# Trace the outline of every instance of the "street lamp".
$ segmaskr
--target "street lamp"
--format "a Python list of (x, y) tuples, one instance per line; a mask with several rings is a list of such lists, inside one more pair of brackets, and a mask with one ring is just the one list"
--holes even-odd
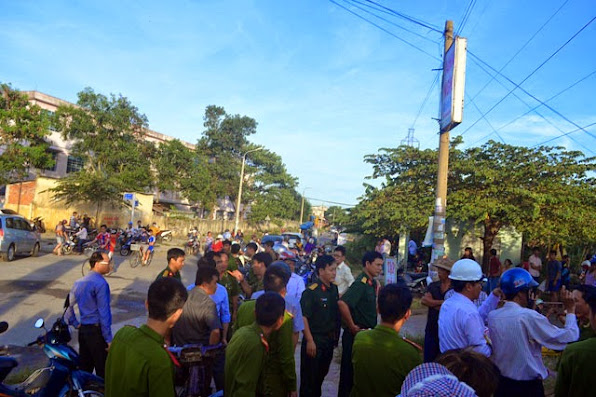
[(244, 175), (244, 170), (245, 166), (246, 156), (250, 153), (263, 149), (263, 147), (261, 146), (254, 149), (248, 151), (244, 153), (242, 162), (240, 178), (238, 193), (236, 208), (235, 215), (235, 225), (234, 232), (237, 233), (238, 231), (240, 211), (240, 207), (242, 191)]
[(303, 189), (302, 199), (301, 206), (300, 220), (300, 224), (304, 223), (303, 222), (304, 205), (305, 199), (304, 195), (306, 190), (310, 189), (310, 187), (307, 187)]

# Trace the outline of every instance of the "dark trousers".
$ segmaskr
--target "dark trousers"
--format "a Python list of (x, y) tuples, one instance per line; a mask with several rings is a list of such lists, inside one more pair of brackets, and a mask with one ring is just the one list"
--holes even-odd
[(342, 354), (340, 372), (340, 377), (338, 393), (338, 397), (349, 397), (353, 384), (353, 376), (352, 353), (353, 344), (354, 340), (354, 336), (348, 329), (344, 329), (342, 337)]
[(544, 387), (541, 379), (525, 381), (514, 380), (503, 376), (500, 376), (498, 388), (494, 396), (497, 397), (544, 397)]
[(225, 359), (225, 351), (219, 351), (215, 357), (213, 365), (213, 377), (217, 392), (218, 391), (223, 390), (224, 386)]
[(316, 346), (316, 355), (314, 358), (307, 355), (306, 350), (307, 341), (303, 338), (301, 348), (300, 377), (300, 397), (320, 397), (322, 392), (322, 384), (328, 372), (333, 357), (334, 345), (334, 339), (326, 336), (312, 335)]
[(440, 348), (438, 334), (438, 329), (436, 330), (426, 330), (425, 334), (424, 345), (424, 350), (423, 354), (425, 363), (429, 362), (433, 362), (440, 354)]
[(96, 325), (81, 325), (78, 333), (79, 345), (80, 368), (85, 371), (92, 373), (94, 369), (97, 376), (104, 378), (105, 376), (105, 365), (107, 357), (107, 344), (102, 334), (100, 326)]

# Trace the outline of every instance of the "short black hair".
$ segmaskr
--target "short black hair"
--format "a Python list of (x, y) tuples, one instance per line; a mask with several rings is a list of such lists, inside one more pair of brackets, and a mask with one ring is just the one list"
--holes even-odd
[(586, 290), (586, 292), (583, 296), (584, 299), (590, 308), (592, 316), (596, 316), (596, 287), (590, 286), (589, 285), (590, 288)]
[(482, 397), (490, 397), (494, 395), (499, 383), (500, 372), (497, 366), (487, 357), (469, 348), (464, 349), (458, 349), (446, 351), (435, 360), (436, 363), (442, 365), (455, 375), (461, 382), (463, 382), (475, 390), (477, 396)]
[(155, 320), (164, 321), (178, 310), (182, 308), (188, 297), (188, 292), (181, 282), (173, 278), (165, 277), (157, 280), (150, 285), (147, 296), (148, 308), (148, 317)]
[(342, 255), (343, 256), (347, 255), (346, 254), (346, 248), (344, 246), (340, 245), (336, 246), (338, 247), (335, 247), (334, 251), (340, 252)]
[(334, 263), (334, 259), (332, 256), (328, 255), (325, 255), (318, 257), (315, 262), (315, 268), (318, 275), (321, 269), (325, 269), (326, 267), (331, 265)]
[(208, 251), (202, 258), (206, 258), (209, 260), (214, 260), (214, 258), (219, 256), (221, 252)]
[(497, 250), (495, 249), (491, 249), (490, 252), (491, 255), (497, 255)]
[(214, 268), (216, 267), (216, 263), (212, 256), (211, 258), (204, 256), (198, 260), (197, 265), (198, 268), (203, 267), (209, 267)]
[(210, 283), (213, 279), (213, 277), (217, 277), (219, 280), (219, 274), (217, 270), (213, 267), (207, 266), (200, 266), (197, 270), (195, 281), (195, 285), (197, 286)]
[(268, 253), (262, 252), (254, 255), (252, 259), (253, 261), (262, 262), (266, 265), (264, 266), (267, 267), (272, 263), (273, 259)]
[(223, 241), (223, 245), (230, 245), (230, 246), (232, 245), (231, 241), (226, 239), (226, 240)]
[(465, 287), (467, 283), (476, 283), (473, 281), (469, 281), (455, 280), (451, 280), (451, 285), (454, 291), (457, 292), (461, 293)]
[(94, 252), (93, 252), (89, 260), (91, 269), (92, 268), (94, 268), (97, 262), (99, 262), (103, 260), (103, 253), (100, 251), (96, 251)]
[(106, 224), (102, 224), (100, 227), (100, 228), (103, 227), (107, 229), (107, 225)]
[(252, 248), (255, 252), (258, 251), (258, 247), (256, 243), (252, 242), (246, 245), (246, 249), (251, 248)]
[(549, 255), (552, 254), (556, 255), (557, 253), (557, 251), (555, 250), (550, 250), (549, 253)]
[(232, 244), (231, 249), (231, 253), (233, 254), (237, 254), (239, 253), (241, 248), (239, 244)]
[(586, 300), (587, 296), (590, 295), (595, 295), (596, 297), (596, 287), (591, 285), (580, 284), (574, 289), (580, 291), (583, 299)]
[(184, 250), (183, 250), (179, 248), (172, 248), (167, 251), (167, 259), (168, 265), (172, 259), (177, 260), (178, 258), (186, 256)]
[(362, 259), (362, 266), (365, 267), (367, 262), (371, 263), (376, 259), (383, 259), (383, 256), (379, 253), (375, 251), (369, 251), (364, 254), (364, 255)]
[(388, 284), (379, 291), (378, 304), (379, 312), (383, 322), (394, 323), (402, 319), (410, 308), (413, 300), (412, 294), (409, 288), (402, 284)]
[(256, 321), (258, 325), (270, 327), (274, 325), (284, 314), (285, 310), (285, 301), (280, 294), (273, 292), (266, 292), (256, 300), (255, 309)]
[(268, 241), (267, 241), (263, 244), (267, 246), (268, 246), (272, 248), (274, 245), (274, 241), (270, 240)]
[(273, 264), (267, 268), (264, 276), (263, 281), (264, 290), (279, 293), (286, 287), (289, 280), (290, 276), (289, 272), (278, 265)]

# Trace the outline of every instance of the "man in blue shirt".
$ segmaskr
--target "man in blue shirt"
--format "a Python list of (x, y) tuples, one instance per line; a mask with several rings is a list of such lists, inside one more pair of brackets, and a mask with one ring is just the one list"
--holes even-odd
[[(75, 282), (70, 293), (70, 305), (67, 310), (66, 317), (68, 324), (78, 329), (80, 364), (81, 369), (88, 372), (95, 370), (96, 374), (103, 378), (105, 374), (105, 364), (107, 356), (107, 351), (112, 340), (112, 333), (111, 329), (112, 321), (110, 305), (110, 290), (108, 284), (103, 276), (110, 272), (112, 265), (107, 253), (96, 252), (89, 258), (91, 271), (84, 277)], [(80, 314), (80, 322), (76, 317), (74, 310), (76, 304)]]

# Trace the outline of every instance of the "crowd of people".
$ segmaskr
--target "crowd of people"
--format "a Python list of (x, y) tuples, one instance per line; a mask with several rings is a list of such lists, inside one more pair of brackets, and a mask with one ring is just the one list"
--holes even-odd
[[(346, 262), (346, 249), (342, 246), (334, 247), (332, 255), (320, 254), (314, 264), (316, 277), (308, 284), (295, 273), (299, 248), (251, 241), (244, 247), (221, 234), (211, 241), (205, 253), (199, 258), (194, 283), (184, 286), (180, 273), (187, 259), (184, 250), (172, 247), (167, 253), (167, 267), (158, 273), (147, 294), (148, 319), (146, 324), (138, 328), (126, 326), (112, 336), (109, 285), (102, 276), (109, 271), (111, 260), (107, 253), (97, 252), (90, 257), (92, 272), (76, 282), (71, 291), (71, 301), (78, 306), (80, 319), (70, 307), (67, 318), (69, 323), (79, 329), (81, 367), (105, 378), (106, 396), (175, 396), (175, 374), (185, 373), (166, 347), (193, 344), (226, 346), (218, 350), (201, 376), (201, 396), (216, 392), (230, 396), (321, 396), (335, 350), (342, 341), (338, 396), (544, 396), (543, 381), (550, 374), (542, 361), (542, 347), (563, 352), (559, 363), (556, 396), (588, 396), (596, 387), (592, 374), (596, 360), (596, 315), (596, 287), (585, 285), (571, 293), (563, 284), (556, 295), (547, 289), (552, 301), (560, 301), (565, 309), (561, 326), (554, 325), (542, 314), (534, 299), (540, 280), (520, 266), (492, 272), (486, 281), (480, 266), (468, 253), (456, 263), (444, 257), (434, 262), (439, 280), (430, 284), (421, 302), (429, 308), (423, 348), (398, 334), (411, 315), (412, 292), (403, 281), (381, 286), (378, 280), (383, 268), (384, 253), (377, 250), (364, 253), (361, 262), (361, 271), (355, 278)], [(301, 335), (300, 360), (298, 381), (295, 352)], [(560, 276), (553, 273), (546, 282), (556, 286)], [(484, 293), (487, 283), (491, 289)]]

